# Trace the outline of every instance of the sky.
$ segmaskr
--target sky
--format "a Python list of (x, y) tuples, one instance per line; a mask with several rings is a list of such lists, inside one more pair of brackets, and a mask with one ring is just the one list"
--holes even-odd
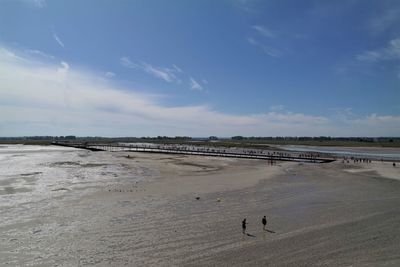
[(96, 136), (215, 136), (228, 137), (238, 135), (253, 136), (400, 136), (400, 0), (347, 0), (339, 1), (317, 0), (198, 0), (144, 1), (110, 0), (0, 0), (0, 136), (61, 135)]

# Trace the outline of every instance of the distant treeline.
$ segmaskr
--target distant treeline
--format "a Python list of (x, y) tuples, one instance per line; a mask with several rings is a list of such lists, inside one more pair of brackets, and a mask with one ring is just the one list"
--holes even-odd
[(234, 136), (230, 138), (233, 140), (259, 140), (264, 141), (262, 140), (269, 141), (267, 140), (276, 141), (339, 141), (344, 142), (342, 141), (361, 142), (400, 142), (400, 137), (332, 137), (328, 136), (310, 137), (250, 137), (238, 136)]
[(34, 141), (49, 140), (76, 140), (77, 138), (78, 137), (71, 135), (67, 135), (69, 136), (32, 136), (14, 137), (0, 137), (0, 140), (6, 141), (21, 140), (30, 140)]
[(173, 137), (167, 136), (145, 137), (103, 137), (95, 136), (79, 137), (72, 135), (68, 135), (66, 136), (34, 136), (12, 137), (0, 137), (0, 140), (5, 141), (11, 141), (26, 140), (39, 141), (43, 140), (48, 141), (61, 141), (74, 140), (79, 141), (83, 140), (90, 141), (99, 141), (104, 140), (124, 142), (134, 141), (159, 140), (182, 140), (186, 141), (195, 140), (220, 140), (225, 141), (229, 140), (242, 141), (290, 141), (337, 141), (344, 142), (348, 141), (353, 142), (400, 142), (400, 137), (332, 137), (328, 136), (310, 137), (284, 137), (280, 136), (274, 137), (248, 137), (244, 136), (222, 137), (213, 136), (205, 137), (201, 137), (177, 136)]
[(298, 141), (305, 142), (309, 141), (316, 142), (334, 141), (343, 142), (360, 142), (367, 143), (382, 142), (389, 143), (400, 142), (400, 137), (332, 137), (328, 136), (310, 137), (284, 137), (280, 136), (274, 137), (248, 137), (244, 136), (222, 137), (213, 136), (205, 137), (176, 136), (172, 137), (168, 136), (144, 137), (103, 137), (95, 136), (79, 137), (72, 135), (65, 136), (34, 136), (12, 137), (0, 137), (0, 141), (73, 141), (98, 141), (121, 142), (159, 141), (206, 141), (210, 140), (229, 141), (229, 140), (236, 141), (252, 142), (257, 141), (271, 141), (275, 142), (290, 141)]

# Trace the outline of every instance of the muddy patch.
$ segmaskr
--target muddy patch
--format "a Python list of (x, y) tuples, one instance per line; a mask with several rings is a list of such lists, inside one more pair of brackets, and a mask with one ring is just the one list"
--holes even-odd
[(70, 191), (68, 190), (70, 189), (66, 188), (62, 187), (64, 188), (57, 188), (50, 191)]
[(33, 176), (38, 175), (43, 173), (41, 172), (32, 172), (28, 173), (23, 173), (19, 175), (24, 177), (28, 176)]
[(25, 187), (20, 187), (6, 186), (2, 188), (0, 188), (0, 195), (7, 195), (21, 193), (32, 192), (32, 189)]
[(80, 166), (80, 162), (68, 161), (61, 161), (63, 162), (58, 162), (50, 163), (49, 166), (52, 167), (73, 167)]
[(13, 176), (9, 178), (3, 179), (0, 180), (0, 186), (9, 186), (17, 184), (30, 185), (35, 185), (38, 179), (37, 174), (41, 174), (41, 172), (40, 172), (33, 174), (34, 173), (26, 174), (21, 174)]
[(84, 163), (77, 161), (61, 161), (63, 162), (58, 162), (50, 163), (49, 166), (52, 167), (67, 167), (65, 168), (74, 167), (93, 168), (100, 167), (105, 167), (109, 166), (109, 164), (103, 163)]

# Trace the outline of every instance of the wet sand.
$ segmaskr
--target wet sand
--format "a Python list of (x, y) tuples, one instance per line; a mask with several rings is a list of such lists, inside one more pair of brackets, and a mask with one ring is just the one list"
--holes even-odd
[[(0, 266), (83, 266), (87, 265), (110, 266), (350, 266), (400, 266), (400, 180), (400, 167), (394, 168), (388, 163), (375, 162), (371, 164), (344, 164), (340, 162), (320, 164), (279, 163), (275, 166), (267, 165), (266, 161), (132, 153), (128, 153), (79, 152), (81, 156), (58, 161), (57, 168), (70, 171), (78, 169), (81, 176), (75, 183), (49, 184), (42, 190), (46, 197), (29, 199), (29, 192), (3, 192), (2, 198), (21, 193), (27, 200), (1, 207), (3, 218), (0, 225)], [(42, 173), (23, 176), (30, 179), (29, 183), (40, 183)], [(241, 220), (246, 217), (249, 224), (246, 232), (254, 236), (242, 235)], [(91, 169), (105, 172), (100, 181), (91, 176)], [(275, 233), (263, 231), (261, 221), (263, 215), (267, 216), (268, 223), (267, 228)], [(101, 167), (105, 164), (115, 164), (119, 168)], [(0, 188), (10, 187), (10, 181), (6, 181)], [(30, 188), (24, 181), (24, 188)]]

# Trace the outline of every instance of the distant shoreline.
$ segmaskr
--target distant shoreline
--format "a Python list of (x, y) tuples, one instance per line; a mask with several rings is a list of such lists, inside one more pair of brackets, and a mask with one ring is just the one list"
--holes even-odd
[[(63, 142), (67, 141), (76, 142), (86, 142), (95, 144), (98, 143), (112, 143), (125, 142), (138, 143), (136, 142), (145, 143), (168, 144), (197, 145), (215, 147), (230, 147), (253, 148), (267, 149), (271, 147), (275, 149), (280, 146), (284, 146), (288, 145), (293, 146), (332, 147), (361, 147), (392, 148), (400, 148), (400, 141), (396, 140), (391, 142), (389, 141), (377, 141), (373, 142), (359, 141), (346, 141), (326, 140), (322, 141), (310, 140), (302, 141), (304, 140), (266, 140), (250, 139), (242, 140), (220, 139), (216, 140), (198, 139), (176, 139), (138, 138), (93, 138), (77, 137), (76, 139), (70, 140), (63, 140)], [(51, 145), (52, 142), (57, 141), (57, 139), (26, 139), (22, 138), (3, 138), (5, 139), (0, 138), (0, 144), (13, 144), (36, 145)]]

